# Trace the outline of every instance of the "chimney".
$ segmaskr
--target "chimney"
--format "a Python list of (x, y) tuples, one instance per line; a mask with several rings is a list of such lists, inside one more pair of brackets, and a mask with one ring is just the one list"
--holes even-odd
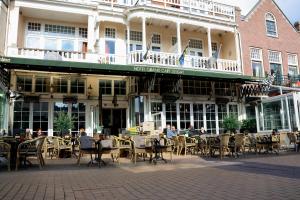
[(300, 21), (296, 22), (295, 22), (294, 26), (296, 30), (300, 32)]

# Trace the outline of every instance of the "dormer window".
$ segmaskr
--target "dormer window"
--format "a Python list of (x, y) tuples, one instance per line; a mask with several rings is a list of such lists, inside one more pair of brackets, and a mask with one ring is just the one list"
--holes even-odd
[(276, 37), (278, 36), (277, 31), (276, 19), (275, 18), (273, 14), (269, 13), (267, 13), (266, 16), (266, 27), (267, 35), (269, 36)]

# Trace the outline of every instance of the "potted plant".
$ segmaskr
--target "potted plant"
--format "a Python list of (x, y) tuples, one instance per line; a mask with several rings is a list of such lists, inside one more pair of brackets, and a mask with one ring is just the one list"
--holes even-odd
[(241, 132), (247, 133), (251, 132), (249, 133), (255, 133), (257, 132), (256, 119), (246, 119), (242, 121), (241, 126)]
[(239, 129), (240, 123), (237, 118), (237, 117), (233, 115), (228, 115), (230, 116), (225, 117), (223, 121), (223, 125), (224, 129), (225, 129), (231, 133), (229, 134), (233, 134), (236, 133), (236, 130)]
[(74, 127), (73, 122), (75, 119), (75, 118), (68, 115), (67, 113), (63, 112), (59, 112), (57, 116), (55, 117), (53, 122), (54, 126), (54, 129), (59, 131), (61, 137), (66, 136), (64, 135), (69, 134), (69, 130), (73, 129)]

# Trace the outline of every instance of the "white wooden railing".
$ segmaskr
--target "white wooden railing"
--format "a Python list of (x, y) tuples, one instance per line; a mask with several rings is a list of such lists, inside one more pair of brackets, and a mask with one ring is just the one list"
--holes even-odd
[(186, 55), (180, 62), (180, 55), (172, 53), (168, 53), (160, 52), (150, 51), (146, 54), (141, 50), (137, 51), (131, 51), (128, 60), (128, 64), (139, 65), (147, 65), (164, 66), (168, 67), (187, 68), (199, 70), (219, 71), (241, 73), (240, 68), (236, 61), (232, 60), (221, 59), (207, 58), (209, 57), (192, 56)]
[(170, 10), (174, 10), (187, 13), (198, 15), (208, 16), (229, 21), (235, 21), (235, 7), (233, 6), (220, 3), (209, 0), (89, 0), (91, 1), (106, 4), (108, 4), (113, 7), (119, 5), (131, 7), (136, 6), (141, 6), (145, 5), (151, 7), (158, 7)]
[(72, 61), (76, 61), (85, 60), (86, 58), (86, 53), (80, 52), (71, 51), (53, 50), (38, 49), (30, 48), (19, 48), (18, 51), (18, 55), (20, 55), (23, 57), (34, 58), (38, 59), (55, 60)]
[[(235, 60), (217, 59), (205, 57), (184, 55), (184, 59), (180, 59), (180, 55), (173, 53), (150, 51), (146, 54), (143, 50), (139, 50), (130, 52), (128, 56), (122, 56), (115, 54), (105, 54), (87, 53), (66, 51), (50, 50), (40, 49), (22, 48), (18, 48), (17, 56), (27, 58), (50, 60), (72, 61), (77, 62), (85, 62), (105, 64), (134, 65), (144, 65), (161, 66), (184, 69), (182, 68), (197, 70), (206, 70), (213, 71), (228, 72), (241, 73), (240, 67)], [(15, 56), (14, 54), (10, 56)]]

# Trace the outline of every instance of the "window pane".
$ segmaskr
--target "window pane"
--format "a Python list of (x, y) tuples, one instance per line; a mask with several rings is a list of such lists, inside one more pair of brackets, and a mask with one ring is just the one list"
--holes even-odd
[(62, 50), (67, 51), (74, 51), (74, 41), (72, 40), (62, 40)]
[(252, 61), (252, 66), (253, 76), (256, 77), (262, 77), (262, 66), (261, 62), (256, 61)]
[(57, 43), (56, 39), (45, 39), (45, 46), (44, 44), (45, 48), (45, 49), (50, 50), (57, 50)]
[(32, 48), (39, 49), (40, 47), (40, 39), (36, 37), (27, 37), (27, 43), (26, 47), (28, 48)]

